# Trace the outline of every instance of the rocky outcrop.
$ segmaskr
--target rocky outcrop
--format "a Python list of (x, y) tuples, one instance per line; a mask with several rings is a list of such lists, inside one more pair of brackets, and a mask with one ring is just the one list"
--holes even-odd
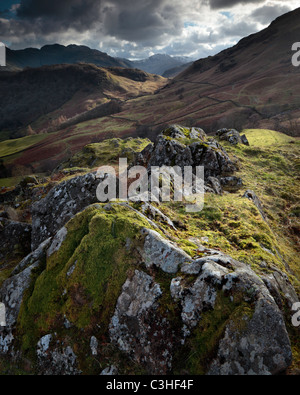
[[(75, 374), (86, 373), (85, 361), (87, 355), (96, 356), (101, 363), (101, 374), (124, 374), (124, 365), (118, 363), (120, 353), (131, 361), (131, 366), (138, 366), (148, 374), (160, 374), (173, 373), (175, 368), (190, 372), (189, 359), (193, 360), (200, 372), (219, 375), (244, 374), (277, 374), (285, 371), (291, 363), (292, 357), (290, 343), (279, 301), (286, 297), (292, 303), (297, 296), (291, 284), (284, 282), (275, 274), (262, 279), (247, 265), (219, 251), (206, 248), (202, 250), (202, 256), (194, 260), (172, 241), (168, 240), (142, 216), (125, 204), (112, 203), (108, 205), (94, 204), (78, 214), (64, 227), (21, 262), (9, 279), (5, 281), (0, 291), (0, 302), (5, 303), (7, 327), (0, 329), (0, 353), (8, 355), (21, 352), (15, 344), (22, 344), (23, 337), (14, 340), (21, 333), (32, 340), (28, 343), (36, 354), (38, 371), (44, 374)], [(98, 342), (99, 338), (113, 350), (108, 355), (105, 347)], [(40, 314), (36, 316), (34, 303), (38, 303)], [(41, 274), (32, 277), (33, 270), (38, 269)], [(178, 353), (187, 357), (183, 360), (178, 357)], [(219, 328), (209, 331), (210, 327), (214, 328), (217, 322)], [(26, 308), (19, 309), (25, 303)]]
[(233, 145), (242, 144), (250, 146), (247, 138), (246, 135), (240, 135), (240, 134), (237, 130), (233, 129), (228, 129), (224, 128), (217, 131), (216, 134), (219, 138), (221, 140), (227, 141), (231, 144)]
[(1, 241), (0, 252), (0, 262), (5, 264), (8, 259), (14, 259), (25, 256), (31, 251), (31, 232), (32, 228), (30, 224), (13, 221), (5, 218), (0, 217), (0, 237)]
[[(184, 171), (184, 166), (192, 166), (194, 170), (198, 166), (203, 166), (206, 187), (206, 191), (222, 194), (223, 189), (223, 185), (227, 184), (227, 177), (232, 177), (236, 169), (235, 164), (233, 163), (224, 149), (215, 139), (209, 138), (202, 129), (196, 128), (186, 128), (176, 125), (172, 125), (161, 133), (157, 138), (155, 144), (149, 144), (142, 152), (138, 154), (135, 164), (147, 167), (149, 174), (151, 171), (151, 167), (156, 166), (160, 167), (165, 166), (177, 166)], [(241, 187), (242, 183), (241, 179), (235, 176), (235, 190)]]
[(2, 285), (0, 289), (0, 301), (4, 304), (6, 312), (6, 324), (4, 328), (0, 329), (0, 353), (6, 353), (14, 354), (13, 346), (12, 346), (14, 338), (13, 333), (15, 329), (24, 294), (30, 285), (32, 280), (32, 275), (33, 271), (41, 266), (45, 260), (46, 250), (50, 244), (50, 238), (43, 243), (39, 247), (37, 250), (30, 254), (19, 263), (12, 273), (12, 274)]
[[(150, 171), (152, 166), (178, 166), (183, 169), (187, 166), (204, 166), (204, 173), (207, 184), (206, 190), (222, 194), (223, 189), (237, 190), (242, 184), (241, 179), (232, 175), (235, 170), (235, 166), (223, 148), (214, 140), (208, 138), (202, 129), (196, 128), (184, 128), (174, 125), (165, 130), (158, 138), (155, 144), (149, 144), (136, 158), (135, 165), (143, 165)], [(61, 228), (77, 213), (90, 204), (97, 202), (96, 192), (99, 181), (94, 173), (90, 173), (69, 179), (53, 187), (46, 197), (32, 205), (32, 250), (36, 249), (41, 242), (52, 236)], [(174, 226), (169, 222), (170, 227)]]
[(202, 129), (194, 128), (184, 128), (177, 125), (173, 125), (163, 131), (158, 137), (155, 143), (148, 146), (138, 155), (136, 163), (146, 165), (146, 163), (149, 170), (153, 166), (178, 166), (183, 169), (186, 166), (205, 166), (205, 177), (213, 176), (213, 177), (232, 173), (235, 169), (234, 165), (223, 148), (213, 139), (209, 139)]
[(45, 198), (33, 204), (32, 209), (32, 250), (35, 250), (43, 241), (52, 236), (60, 229), (77, 213), (86, 207), (90, 204), (97, 202), (96, 191), (99, 181), (94, 173), (89, 173), (82, 176), (75, 177), (63, 182), (56, 186), (49, 192)]

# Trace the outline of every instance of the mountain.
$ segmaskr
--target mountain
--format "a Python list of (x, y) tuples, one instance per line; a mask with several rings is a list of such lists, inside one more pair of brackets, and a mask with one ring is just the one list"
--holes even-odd
[(67, 64), (73, 64), (81, 62), (86, 63), (91, 63), (101, 67), (131, 67), (129, 62), (116, 59), (100, 51), (92, 49), (86, 46), (71, 45), (65, 46), (57, 44), (49, 45), (44, 46), (40, 49), (33, 48), (29, 48), (21, 50), (12, 50), (7, 47), (7, 67), (2, 69), (2, 71), (21, 69), (28, 67), (39, 67), (44, 65)]
[(157, 128), (165, 124), (180, 122), (184, 124), (197, 126), (205, 128), (209, 132), (213, 132), (220, 128), (230, 126), (239, 129), (255, 127), (279, 130), (289, 134), (300, 136), (300, 92), (298, 88), (300, 83), (300, 68), (292, 65), (292, 44), (299, 41), (300, 31), (300, 8), (278, 18), (263, 30), (242, 39), (236, 45), (221, 52), (214, 56), (198, 60), (178, 75), (165, 87), (154, 96), (138, 103), (126, 103), (123, 109), (122, 116), (126, 118), (126, 112), (130, 112), (132, 120), (133, 107), (136, 114), (144, 114), (138, 118), (142, 124), (149, 129)]
[[(152, 93), (167, 82), (163, 77), (148, 74), (140, 70), (120, 68), (101, 68), (91, 64), (80, 63), (79, 64), (44, 66), (37, 68), (30, 68), (17, 72), (0, 72), (0, 135), (1, 141), (4, 132), (5, 138), (20, 137), (27, 134), (26, 127), (30, 125), (30, 135), (33, 128), (36, 134), (64, 120), (83, 121), (78, 115), (88, 113), (85, 118), (98, 118), (101, 111), (97, 113), (98, 107), (106, 104), (113, 99), (126, 100), (140, 95)], [(104, 114), (108, 114), (106, 106)]]
[(193, 64), (193, 62), (190, 62), (174, 67), (171, 68), (166, 70), (162, 75), (163, 77), (168, 78), (172, 78), (179, 74), (185, 70)]
[(131, 61), (133, 67), (140, 69), (153, 74), (163, 75), (167, 70), (182, 66), (186, 64), (190, 61), (188, 57), (175, 57), (165, 54), (157, 54), (142, 60), (135, 61)]
[(189, 62), (189, 58), (185, 57), (174, 57), (167, 55), (158, 54), (142, 60), (137, 61), (133, 61), (123, 58), (114, 58), (105, 53), (95, 49), (90, 49), (89, 47), (80, 45), (70, 45), (66, 46), (57, 44), (43, 46), (41, 49), (33, 48), (28, 48), (20, 50), (12, 50), (7, 47), (7, 66), (0, 69), (2, 71), (17, 71), (29, 67), (34, 68), (46, 65), (66, 64), (89, 63), (101, 67), (113, 67), (136, 68), (154, 74), (163, 75), (168, 69), (172, 69), (176, 67), (182, 66)]

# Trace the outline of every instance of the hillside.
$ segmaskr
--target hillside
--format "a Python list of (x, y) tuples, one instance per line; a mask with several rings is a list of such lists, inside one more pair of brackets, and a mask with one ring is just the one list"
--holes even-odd
[[(236, 45), (214, 56), (199, 60), (173, 79), (162, 91), (154, 97), (137, 102), (127, 103), (128, 112), (143, 113), (142, 123), (151, 127), (161, 126), (165, 123), (180, 122), (206, 128), (212, 132), (220, 128), (230, 125), (238, 129), (250, 127), (274, 129), (300, 136), (299, 121), (300, 96), (297, 87), (300, 81), (300, 68), (292, 65), (291, 61), (293, 53), (291, 49), (292, 43), (297, 42), (300, 32), (300, 8), (276, 19), (269, 27), (260, 32), (243, 39)], [(147, 106), (155, 111), (144, 113)], [(126, 117), (126, 107), (121, 115)]]
[(34, 48), (28, 48), (21, 50), (12, 50), (7, 48), (7, 68), (1, 68), (1, 71), (9, 71), (19, 69), (23, 69), (27, 67), (35, 68), (47, 65), (68, 64), (74, 64), (82, 62), (85, 63), (91, 63), (100, 67), (131, 67), (128, 62), (116, 59), (100, 51), (91, 49), (85, 46), (71, 45), (66, 46), (58, 44), (48, 45), (44, 46), (40, 49)]
[[(146, 59), (135, 61), (131, 61), (133, 67), (143, 70), (149, 73), (156, 74), (164, 76), (169, 77), (169, 69), (180, 68), (186, 68), (190, 58), (184, 57), (176, 57), (165, 54), (156, 54)], [(174, 76), (171, 72), (170, 76)]]
[(233, 47), (223, 51), (216, 55), (196, 61), (188, 68), (178, 75), (164, 88), (154, 96), (126, 103), (120, 116), (132, 120), (137, 116), (146, 129), (153, 130), (166, 124), (179, 122), (196, 126), (203, 127), (210, 133), (229, 125), (238, 129), (250, 127), (279, 130), (291, 135), (300, 136), (300, 95), (297, 87), (300, 81), (300, 68), (293, 66), (291, 61), (293, 53), (291, 49), (293, 43), (298, 41), (300, 33), (300, 8), (278, 18), (266, 29), (243, 39)]
[[(35, 133), (39, 133), (50, 126), (61, 119), (68, 119), (92, 109), (113, 99), (122, 100), (153, 92), (164, 84), (165, 80), (161, 77), (153, 76), (141, 71), (133, 69), (111, 68), (102, 68), (87, 64), (79, 64), (75, 65), (63, 65), (45, 66), (37, 68), (31, 68), (18, 72), (6, 72), (0, 73), (0, 139), (4, 133), (5, 138), (23, 136), (27, 134), (26, 127), (30, 125), (34, 129)], [(53, 113), (59, 109), (59, 114)], [(97, 114), (92, 117), (97, 117)]]

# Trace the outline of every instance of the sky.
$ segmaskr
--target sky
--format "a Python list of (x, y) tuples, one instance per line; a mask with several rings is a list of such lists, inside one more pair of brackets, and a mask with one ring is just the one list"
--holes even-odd
[(0, 40), (12, 49), (21, 49), (29, 47), (39, 48), (44, 45), (58, 43), (64, 45), (74, 44), (87, 46), (107, 53), (111, 56), (132, 59), (142, 59), (157, 53), (168, 54), (172, 56), (186, 56), (195, 60), (215, 54), (235, 44), (242, 38), (265, 28), (277, 17), (300, 6), (298, 0), (139, 0), (0, 0)]

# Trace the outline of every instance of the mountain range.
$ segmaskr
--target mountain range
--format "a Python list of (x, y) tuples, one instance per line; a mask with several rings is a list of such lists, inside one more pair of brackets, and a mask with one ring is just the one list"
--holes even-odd
[(19, 71), (27, 67), (35, 68), (47, 65), (66, 64), (90, 63), (100, 67), (112, 67), (135, 68), (154, 74), (162, 75), (170, 69), (182, 67), (191, 61), (188, 57), (175, 57), (165, 54), (157, 54), (141, 60), (132, 60), (120, 58), (115, 58), (105, 53), (95, 49), (90, 49), (89, 47), (81, 45), (70, 45), (66, 46), (57, 44), (43, 46), (39, 49), (35, 48), (28, 48), (20, 50), (14, 50), (7, 48), (7, 66), (0, 69), (0, 71)]

